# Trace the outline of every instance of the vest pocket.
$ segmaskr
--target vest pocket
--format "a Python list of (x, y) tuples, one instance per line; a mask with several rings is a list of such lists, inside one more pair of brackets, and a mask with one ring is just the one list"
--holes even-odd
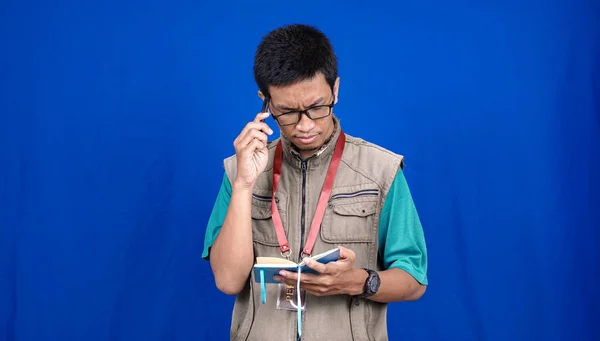
[(365, 191), (364, 195), (356, 195), (356, 193), (340, 193), (332, 196), (325, 214), (321, 228), (321, 238), (328, 243), (368, 243), (373, 242), (376, 234), (376, 221), (378, 206), (378, 191)]
[(237, 295), (233, 309), (231, 326), (230, 331), (230, 340), (235, 341), (243, 341), (247, 340), (249, 334), (254, 320), (255, 309), (254, 292), (252, 284), (253, 279), (250, 275), (250, 282), (241, 293)]
[(369, 336), (370, 332), (368, 322), (370, 318), (367, 304), (361, 299), (355, 298), (351, 298), (350, 309), (349, 316), (350, 314), (351, 331), (353, 340), (361, 340), (370, 341), (371, 339)]
[[(252, 196), (252, 209), (251, 211), (252, 221), (253, 241), (268, 246), (277, 246), (279, 245), (272, 218), (271, 207), (271, 198), (269, 193), (265, 191), (254, 192)], [(287, 235), (286, 217), (287, 203), (284, 195), (276, 195), (276, 201), (282, 222)]]

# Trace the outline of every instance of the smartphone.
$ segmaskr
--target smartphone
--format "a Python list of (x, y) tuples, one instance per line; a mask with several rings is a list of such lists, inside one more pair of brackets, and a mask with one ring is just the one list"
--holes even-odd
[(265, 98), (263, 101), (261, 112), (265, 112), (267, 108), (269, 100), (268, 102), (268, 98)]
[[(269, 101), (267, 97), (266, 96), (263, 102), (262, 107), (260, 112), (262, 113), (266, 112), (266, 111), (268, 104)], [(264, 120), (264, 119), (260, 121), (262, 122), (266, 121)]]

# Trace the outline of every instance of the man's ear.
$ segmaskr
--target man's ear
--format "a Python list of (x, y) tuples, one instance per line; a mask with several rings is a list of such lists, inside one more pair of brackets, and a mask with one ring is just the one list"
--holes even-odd
[(258, 95), (261, 99), (262, 100), (264, 101), (265, 100), (265, 96), (263, 94), (261, 90), (259, 90), (258, 93)]
[(340, 78), (338, 77), (335, 82), (333, 92), (335, 97), (334, 104), (337, 104), (339, 96), (339, 90)]

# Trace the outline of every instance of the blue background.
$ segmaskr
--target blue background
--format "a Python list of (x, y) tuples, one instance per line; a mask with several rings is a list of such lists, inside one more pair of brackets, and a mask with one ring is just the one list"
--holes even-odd
[(339, 57), (341, 84), (337, 112), (346, 131), (406, 155), (406, 174), (425, 229), (430, 258), (429, 289), (420, 301), (389, 306), (389, 332), (391, 340), (598, 340), (600, 270), (598, 244), (600, 238), (600, 6), (597, 1), (505, 1), (299, 2), (112, 1), (93, 4), (80, 1), (1, 1), (0, 14), (0, 341), (64, 340), (227, 340), (233, 299), (216, 291), (208, 263), (201, 260), (205, 226), (223, 173), (221, 159), (233, 153), (232, 140), (261, 107), (252, 73), (254, 49), (263, 35), (279, 25), (296, 22), (316, 24), (330, 36)]

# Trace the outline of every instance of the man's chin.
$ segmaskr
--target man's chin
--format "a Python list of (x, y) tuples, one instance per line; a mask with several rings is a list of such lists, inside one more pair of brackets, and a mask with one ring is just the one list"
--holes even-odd
[(306, 144), (294, 143), (293, 143), (296, 150), (301, 153), (303, 154), (316, 152), (321, 146), (321, 145), (315, 143), (307, 145)]
[(318, 150), (320, 146), (315, 146), (317, 147), (309, 147), (301, 148), (297, 147), (298, 151), (305, 152), (313, 152)]

